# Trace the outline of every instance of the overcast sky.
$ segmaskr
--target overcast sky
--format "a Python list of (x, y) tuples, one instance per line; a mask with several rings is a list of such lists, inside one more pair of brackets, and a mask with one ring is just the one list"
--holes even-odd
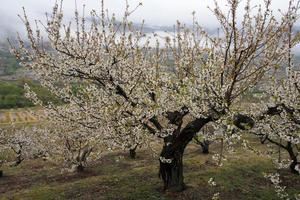
[[(213, 0), (128, 0), (133, 9), (140, 1), (144, 4), (136, 11), (131, 18), (134, 22), (140, 22), (144, 19), (148, 25), (158, 25), (171, 26), (178, 20), (186, 23), (190, 23), (192, 18), (191, 13), (196, 10), (197, 21), (203, 26), (208, 27), (215, 27), (217, 24), (215, 19), (212, 15), (210, 10), (206, 7), (214, 7)], [(17, 15), (22, 13), (22, 7), (25, 7), (30, 19), (44, 19), (44, 15), (46, 12), (50, 12), (56, 0), (0, 0), (1, 5), (0, 8), (0, 32), (3, 32), (16, 30), (21, 31), (20, 20)], [(113, 11), (117, 16), (121, 16), (124, 11), (125, 0), (105, 0), (106, 6), (112, 14)], [(100, 10), (100, 0), (77, 0), (78, 7), (82, 8), (82, 4), (86, 4), (86, 10), (92, 10), (90, 9)], [(75, 6), (75, 0), (64, 0), (63, 6), (66, 15), (71, 17)], [(288, 4), (288, 0), (273, 0), (273, 10), (279, 10), (277, 8), (286, 9)], [(217, 0), (225, 10), (226, 0)], [(253, 6), (263, 2), (263, 0), (252, 0), (252, 4)]]

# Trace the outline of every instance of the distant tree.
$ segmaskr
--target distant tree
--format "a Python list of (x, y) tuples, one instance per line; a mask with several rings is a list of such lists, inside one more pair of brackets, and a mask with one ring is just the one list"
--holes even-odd
[[(0, 139), (1, 149), (1, 155), (4, 159), (1, 164), (8, 164), (12, 167), (15, 167), (21, 164), (25, 160), (31, 159), (42, 158), (46, 159), (49, 155), (49, 151), (45, 148), (45, 144), (46, 138), (49, 138), (49, 136), (44, 134), (45, 132), (41, 130), (39, 131), (34, 127), (17, 127), (12, 124), (9, 128), (5, 128), (1, 129)], [(13, 159), (9, 156), (7, 155), (13, 155)], [(13, 154), (9, 154), (10, 151)]]
[[(43, 126), (45, 126), (44, 131), (48, 135), (47, 139), (43, 141), (50, 149), (52, 159), (53, 159), (57, 162), (55, 157), (62, 158), (63, 160), (63, 171), (70, 172), (82, 172), (87, 165), (89, 159), (99, 159), (101, 155), (103, 146), (104, 146), (109, 138), (106, 130), (101, 127), (96, 128), (95, 123), (99, 123), (88, 116), (91, 114), (84, 112), (84, 107), (78, 107), (76, 103), (72, 103), (60, 105), (56, 105), (49, 103), (44, 109), (42, 113), (37, 112), (32, 114), (51, 122), (49, 122)], [(26, 97), (30, 99), (36, 105), (43, 106), (44, 104), (30, 88), (28, 85), (25, 85)], [(76, 92), (78, 95), (80, 92), (85, 93), (84, 89)], [(47, 115), (46, 119), (44, 115)]]
[(204, 138), (201, 142), (197, 136), (194, 136), (195, 143), (201, 146), (202, 150), (202, 153), (205, 154), (209, 154), (209, 146), (211, 143), (211, 141), (205, 139)]
[(209, 154), (209, 148), (210, 144), (212, 144), (215, 138), (211, 138), (214, 136), (214, 131), (215, 131), (212, 126), (210, 126), (206, 125), (206, 126), (202, 128), (202, 132), (199, 133), (194, 136), (194, 142), (201, 147), (203, 155), (204, 154)]
[[(292, 46), (299, 41), (298, 35), (293, 34), (292, 29), (292, 22), (286, 32), (288, 36), (286, 41), (288, 52), (286, 59), (286, 74), (276, 75), (276, 68), (270, 79), (271, 83), (267, 85), (265, 89), (269, 100), (266, 106), (258, 110), (257, 119), (256, 129), (252, 130), (254, 134), (259, 136), (263, 144), (268, 142), (279, 147), (279, 152), (281, 148), (288, 153), (290, 161), (289, 167), (292, 173), (300, 174), (300, 163), (299, 159), (300, 141), (300, 72), (294, 69), (292, 50)], [(296, 16), (290, 14), (290, 18), (295, 18)], [(259, 113), (261, 109), (264, 113)], [(281, 162), (279, 158), (278, 162)]]

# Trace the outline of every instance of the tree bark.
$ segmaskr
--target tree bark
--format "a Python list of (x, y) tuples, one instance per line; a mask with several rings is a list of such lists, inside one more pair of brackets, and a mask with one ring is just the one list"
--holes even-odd
[(202, 153), (205, 154), (209, 154), (209, 148), (210, 142), (207, 140), (203, 140), (205, 141), (201, 142), (201, 144), (200, 144), (202, 149)]
[(160, 169), (159, 173), (164, 182), (164, 190), (169, 190), (175, 192), (179, 192), (184, 190), (185, 188), (183, 173), (183, 164), (182, 160), (183, 156), (183, 152), (177, 151), (172, 151), (168, 146), (164, 146), (164, 147), (161, 153), (161, 158), (170, 159), (168, 162), (164, 160), (160, 159)]
[(136, 148), (132, 149), (130, 149), (129, 152), (129, 156), (131, 159), (135, 159), (136, 157)]
[(288, 148), (286, 148), (292, 161), (291, 165), (290, 163), (290, 168), (291, 172), (295, 174), (299, 174), (299, 171), (296, 170), (296, 166), (299, 165), (300, 165), (300, 163), (299, 163), (296, 155), (293, 150), (293, 148), (291, 142), (288, 142), (287, 147)]
[(184, 182), (183, 169), (183, 154), (185, 149), (187, 145), (200, 130), (203, 126), (212, 120), (212, 118), (199, 118), (187, 124), (182, 130), (178, 129), (171, 135), (165, 138), (164, 139), (164, 146), (161, 152), (159, 161), (160, 163), (159, 177), (163, 180), (164, 186), (164, 190), (179, 192), (187, 188)]

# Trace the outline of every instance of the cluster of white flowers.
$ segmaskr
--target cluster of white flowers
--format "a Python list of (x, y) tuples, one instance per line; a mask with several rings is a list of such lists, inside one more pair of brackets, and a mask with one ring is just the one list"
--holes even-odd
[(209, 185), (214, 187), (215, 186), (217, 185), (214, 179), (215, 178), (210, 178), (208, 182)]
[[(274, 82), (269, 90), (267, 90), (269, 96), (270, 101), (265, 109), (263, 109), (263, 114), (261, 114), (261, 111), (257, 111), (259, 118), (258, 122), (256, 124), (256, 128), (252, 132), (257, 135), (261, 138), (262, 143), (267, 143), (272, 144), (276, 146), (280, 149), (282, 149), (288, 153), (290, 160), (284, 163), (278, 163), (278, 166), (281, 168), (285, 166), (288, 167), (289, 165), (292, 171), (297, 172), (299, 167), (299, 163), (298, 159), (300, 140), (300, 91), (298, 86), (300, 78), (300, 74), (293, 70), (288, 67), (289, 72), (285, 77), (281, 78), (273, 78)], [(271, 150), (269, 152), (274, 154), (274, 152), (271, 152), (272, 148), (267, 148)], [(279, 149), (279, 153), (281, 152)]]
[(219, 193), (215, 193), (212, 198), (212, 200), (219, 200), (220, 198), (220, 193), (218, 192)]
[(280, 186), (281, 181), (280, 178), (279, 174), (277, 173), (273, 173), (275, 174), (265, 174), (264, 176), (271, 181), (275, 188), (275, 190), (277, 194), (277, 195), (280, 199), (284, 199), (288, 200), (290, 199), (288, 194), (285, 191), (286, 187), (284, 186)]
[(159, 157), (160, 161), (163, 163), (172, 163), (172, 159), (168, 159), (164, 157)]
[(288, 168), (291, 164), (292, 161), (288, 159), (281, 159), (279, 162), (278, 159), (273, 159), (273, 162), (275, 166), (279, 169), (284, 169)]

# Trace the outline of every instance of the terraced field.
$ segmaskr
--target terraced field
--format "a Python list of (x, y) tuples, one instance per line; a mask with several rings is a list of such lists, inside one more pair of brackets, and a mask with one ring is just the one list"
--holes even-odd
[(36, 123), (40, 121), (40, 120), (42, 120), (35, 116), (35, 113), (38, 112), (39, 114), (43, 114), (43, 111), (41, 110), (22, 109), (21, 109), (13, 109), (9, 110), (0, 110), (0, 125), (6, 125), (12, 123), (22, 124), (25, 123)]

